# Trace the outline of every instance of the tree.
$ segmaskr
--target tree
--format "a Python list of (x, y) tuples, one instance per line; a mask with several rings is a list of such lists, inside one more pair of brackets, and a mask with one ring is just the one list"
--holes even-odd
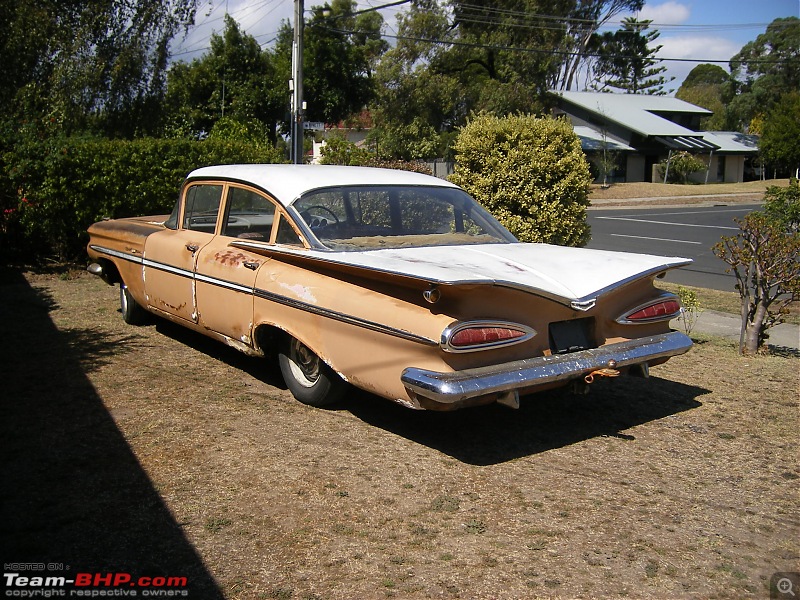
[(765, 196), (764, 212), (773, 220), (782, 225), (787, 232), (796, 232), (800, 231), (800, 181), (797, 179), (792, 179), (787, 187), (769, 186), (766, 191)]
[(319, 164), (354, 166), (362, 166), (366, 165), (374, 155), (367, 151), (358, 147), (353, 143), (347, 140), (343, 134), (338, 133), (329, 135), (326, 139), (321, 151), (322, 157)]
[(4, 82), (0, 94), (0, 115), (14, 119), (34, 119), (40, 116), (57, 119), (67, 133), (82, 130), (90, 126), (111, 135), (131, 136), (141, 131), (148, 131), (163, 88), (170, 40), (177, 32), (192, 24), (198, 0), (140, 0), (133, 2), (74, 0), (4, 0), (0, 9), (0, 47), (5, 58), (0, 65), (0, 78)]
[[(472, 112), (485, 112), (499, 115), (537, 113), (544, 111), (548, 90), (558, 74), (564, 55), (548, 50), (561, 47), (565, 32), (558, 25), (542, 27), (542, 16), (535, 3), (510, 0), (481, 5), (459, 1), (452, 2), (449, 7), (435, 0), (423, 0), (415, 3), (398, 17), (396, 46), (384, 55), (376, 73), (376, 100), (372, 107), (376, 126), (373, 136), (380, 155), (410, 158), (448, 156), (457, 128), (463, 126)], [(549, 2), (547, 10), (554, 21), (563, 19), (572, 4), (569, 0)]]
[(675, 94), (677, 98), (707, 109), (713, 112), (712, 116), (702, 118), (700, 124), (701, 129), (715, 131), (727, 129), (727, 106), (731, 99), (732, 84), (730, 74), (718, 65), (706, 64), (700, 64), (692, 69)]
[(167, 114), (167, 130), (195, 137), (201, 133), (211, 131), (217, 121), (223, 117), (237, 121), (244, 125), (256, 121), (262, 124), (271, 140), (276, 141), (276, 122), (283, 119), (288, 93), (280, 83), (272, 54), (262, 50), (255, 38), (242, 32), (237, 22), (226, 14), (223, 34), (212, 34), (210, 52), (188, 64), (180, 62), (173, 65), (168, 74), (165, 102)]
[(445, 48), (432, 40), (447, 40), (450, 34), (447, 12), (435, 2), (415, 2), (410, 8), (399, 15), (397, 26), (398, 35), (397, 44), (383, 55), (375, 74), (376, 97), (372, 109), (375, 127), (370, 136), (379, 156), (407, 160), (440, 156), (445, 150), (447, 133), (466, 118), (467, 93), (460, 87), (457, 75), (432, 69), (431, 65)]
[(660, 35), (658, 31), (647, 31), (652, 21), (648, 20), (640, 21), (634, 18), (625, 18), (622, 23), (623, 27), (613, 33), (609, 32), (595, 38), (595, 42), (599, 55), (595, 63), (594, 70), (597, 81), (594, 85), (596, 89), (603, 90), (609, 88), (617, 89), (629, 94), (665, 95), (664, 85), (673, 79), (668, 79), (663, 76), (666, 69), (655, 56), (662, 46), (651, 46)]
[(770, 110), (778, 101), (782, 95), (800, 89), (800, 18), (796, 17), (776, 18), (767, 28), (766, 32), (744, 46), (730, 61), (731, 73), (736, 82), (736, 96), (731, 103), (731, 112), (738, 128), (743, 131), (753, 118)]
[(577, 81), (577, 75), (581, 67), (592, 60), (593, 42), (596, 38), (597, 31), (612, 18), (624, 12), (636, 12), (642, 9), (645, 4), (644, 0), (581, 0), (574, 3), (566, 22), (566, 34), (563, 46), (564, 57), (559, 76), (552, 86), (564, 90), (570, 90)]
[[(448, 41), (454, 42), (432, 62), (432, 68), (442, 73), (455, 74), (465, 88), (480, 88), (480, 92), (500, 87), (510, 91), (517, 102), (543, 96), (557, 77), (565, 55), (551, 51), (562, 47), (565, 42), (565, 32), (561, 24), (568, 16), (573, 3), (563, 0), (551, 0), (545, 9), (537, 2), (514, 0), (500, 0), (490, 3), (476, 3), (469, 0), (451, 0), (452, 19)], [(475, 110), (493, 110), (493, 107), (479, 105), (482, 99), (496, 101), (499, 96), (487, 96), (482, 93), (472, 93), (476, 103), (471, 108)], [(525, 112), (531, 108), (527, 103), (506, 112), (498, 113)], [(512, 93), (524, 87), (527, 94)]]
[[(354, 0), (334, 0), (329, 6), (312, 8), (312, 15), (305, 27), (303, 67), (304, 71), (304, 96), (307, 103), (306, 117), (310, 120), (337, 123), (354, 113), (361, 111), (374, 95), (373, 72), (378, 59), (389, 46), (381, 37), (383, 19), (376, 11), (355, 15), (357, 5)], [(287, 69), (291, 65), (292, 29), (288, 23), (284, 23), (279, 33), (275, 53), (282, 58), (281, 64)], [(284, 81), (288, 81), (290, 73), (286, 69)]]
[(460, 132), (454, 146), (458, 159), (455, 172), (449, 179), (462, 187), (482, 204), (520, 240), (582, 247), (589, 240), (590, 232), (586, 219), (586, 208), (589, 204), (588, 193), (591, 176), (579, 139), (566, 119), (541, 118), (520, 115), (501, 118), (485, 114), (474, 117)]
[(784, 223), (763, 213), (755, 212), (747, 215), (744, 219), (737, 220), (741, 232), (736, 236), (723, 237), (712, 249), (713, 253), (726, 262), (736, 278), (736, 287), (741, 299), (741, 330), (739, 348), (741, 354), (755, 354), (767, 338), (767, 329), (782, 322), (787, 305), (800, 297), (800, 232), (788, 230)]
[(766, 164), (772, 167), (797, 176), (797, 171), (800, 167), (800, 114), (800, 92), (794, 91), (783, 96), (767, 114), (764, 120), (762, 134), (759, 145), (759, 149)]
[(730, 81), (730, 74), (718, 65), (712, 64), (699, 64), (691, 70), (682, 83), (681, 88), (689, 88), (704, 85), (724, 85)]
[(706, 164), (701, 159), (686, 151), (681, 151), (672, 154), (666, 159), (660, 162), (658, 166), (660, 171), (661, 176), (665, 178), (666, 182), (687, 184), (692, 174), (700, 171), (706, 168)]

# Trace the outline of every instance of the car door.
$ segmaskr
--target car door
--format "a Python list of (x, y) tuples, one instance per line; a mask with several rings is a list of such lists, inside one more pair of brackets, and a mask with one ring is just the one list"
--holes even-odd
[(195, 271), (198, 254), (216, 235), (218, 218), (224, 185), (220, 183), (196, 183), (188, 186), (184, 191), (183, 209), (176, 229), (166, 229), (148, 237), (145, 245), (144, 268), (145, 292), (148, 305), (158, 311), (186, 321), (196, 322)]
[(196, 292), (198, 321), (202, 326), (250, 346), (253, 311), (253, 290), (258, 270), (270, 259), (264, 256), (233, 245), (234, 241), (246, 241), (271, 242), (273, 225), (279, 214), (276, 205), (260, 191), (241, 185), (231, 184), (226, 187), (224, 215), (218, 235), (199, 251), (196, 268)]

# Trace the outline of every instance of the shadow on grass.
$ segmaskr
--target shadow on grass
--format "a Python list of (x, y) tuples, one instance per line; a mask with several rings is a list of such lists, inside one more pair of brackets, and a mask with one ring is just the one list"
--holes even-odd
[(269, 385), (285, 391), (287, 387), (280, 372), (276, 358), (267, 358), (247, 355), (219, 341), (165, 319), (153, 316), (152, 320), (157, 332), (208, 356), (249, 374), (253, 377)]
[[(611, 436), (627, 440), (636, 439), (631, 435), (623, 433), (626, 429), (700, 406), (696, 398), (710, 391), (705, 389), (654, 377), (647, 380), (624, 376), (620, 380), (596, 383), (588, 396), (577, 396), (561, 390), (534, 395), (522, 399), (521, 410), (513, 410), (496, 404), (444, 413), (411, 410), (357, 389), (345, 400), (330, 408), (334, 410), (346, 410), (366, 423), (438, 450), (466, 463), (481, 465), (495, 464), (565, 446), (599, 436)], [(155, 319), (158, 332), (253, 376), (284, 391), (286, 387), (275, 360), (250, 357), (205, 336), (165, 320)]]
[(6, 272), (0, 290), (0, 317), (5, 335), (0, 351), (0, 375), (3, 387), (2, 452), (2, 520), (0, 532), (4, 563), (63, 563), (64, 571), (48, 572), (47, 576), (64, 575), (67, 579), (79, 572), (124, 572), (136, 577), (186, 577), (191, 597), (222, 598), (222, 593), (137, 460), (85, 374), (136, 343), (136, 334), (113, 340), (93, 330), (56, 328), (48, 314), (57, 307), (50, 295), (31, 287), (21, 275)]
[[(366, 423), (438, 450), (466, 463), (481, 465), (495, 464), (565, 446), (599, 436), (611, 436), (626, 440), (635, 440), (634, 436), (623, 432), (632, 427), (701, 406), (697, 398), (710, 390), (654, 377), (646, 380), (626, 376), (615, 381), (604, 381), (594, 385), (589, 395), (577, 396), (564, 391), (547, 392), (522, 399), (522, 408), (516, 411), (496, 404), (446, 413), (414, 411), (361, 391), (356, 390), (332, 409), (348, 411)], [(275, 360), (247, 356), (219, 342), (167, 320), (152, 318), (158, 332), (279, 389), (286, 387)]]
[(520, 410), (513, 410), (496, 404), (446, 413), (412, 411), (395, 404), (362, 394), (342, 406), (363, 421), (442, 452), (463, 462), (476, 465), (496, 464), (562, 447), (600, 436), (610, 436), (633, 441), (635, 436), (623, 432), (632, 427), (701, 406), (697, 398), (710, 390), (653, 377), (647, 380), (627, 377), (618, 380), (593, 384), (590, 394), (577, 396), (563, 390), (547, 392), (522, 398)]

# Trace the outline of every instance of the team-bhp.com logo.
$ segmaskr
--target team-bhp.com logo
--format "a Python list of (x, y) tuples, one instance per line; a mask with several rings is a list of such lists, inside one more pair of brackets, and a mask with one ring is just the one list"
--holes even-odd
[(67, 576), (47, 574), (43, 575), (15, 572), (4, 572), (5, 596), (23, 598), (78, 597), (188, 597), (187, 577), (151, 576), (141, 576), (137, 577), (125, 572), (101, 573), (88, 573), (80, 572)]

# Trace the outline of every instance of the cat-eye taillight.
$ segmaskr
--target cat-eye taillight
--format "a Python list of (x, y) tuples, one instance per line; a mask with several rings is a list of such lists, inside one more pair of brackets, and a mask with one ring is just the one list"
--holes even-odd
[(523, 342), (532, 338), (537, 333), (533, 329), (523, 325), (514, 323), (489, 321), (472, 321), (456, 323), (450, 326), (442, 333), (441, 346), (447, 352), (463, 352), (492, 349)]
[(671, 294), (662, 296), (645, 304), (636, 307), (617, 319), (617, 322), (625, 324), (645, 323), (670, 320), (679, 316), (681, 312), (681, 305), (677, 297)]

